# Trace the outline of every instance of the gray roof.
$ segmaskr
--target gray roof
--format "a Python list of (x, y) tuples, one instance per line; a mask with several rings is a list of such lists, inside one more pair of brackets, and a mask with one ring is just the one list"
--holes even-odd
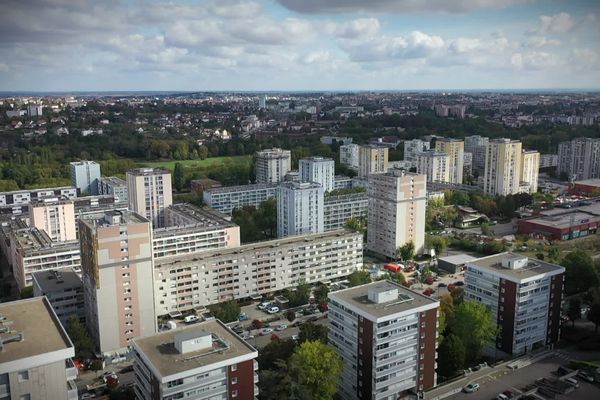
[(33, 273), (32, 276), (33, 279), (44, 293), (50, 293), (75, 288), (82, 287), (82, 281), (73, 269), (62, 269), (57, 271), (53, 270), (47, 270)]
[(450, 264), (456, 265), (465, 264), (473, 260), (475, 260), (478, 258), (465, 254), (459, 254), (450, 256), (444, 257), (442, 257), (438, 258), (438, 261), (443, 261)]
[(502, 253), (477, 259), (468, 263), (471, 266), (475, 266), (506, 277), (518, 281), (538, 276), (539, 275), (551, 273), (554, 274), (564, 273), (565, 269), (564, 267), (529, 257), (528, 260), (527, 266), (521, 268), (515, 269), (506, 268), (502, 266), (502, 261), (511, 258), (520, 258), (525, 256), (509, 252)]

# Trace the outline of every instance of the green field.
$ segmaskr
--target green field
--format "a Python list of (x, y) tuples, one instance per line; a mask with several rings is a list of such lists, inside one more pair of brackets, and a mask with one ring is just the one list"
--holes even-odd
[(143, 166), (152, 167), (161, 167), (173, 171), (174, 167), (177, 162), (181, 163), (186, 168), (207, 168), (216, 167), (220, 165), (239, 165), (244, 164), (248, 165), (252, 159), (252, 155), (245, 155), (243, 156), (235, 156), (213, 157), (202, 160), (159, 161), (153, 162), (145, 162)]

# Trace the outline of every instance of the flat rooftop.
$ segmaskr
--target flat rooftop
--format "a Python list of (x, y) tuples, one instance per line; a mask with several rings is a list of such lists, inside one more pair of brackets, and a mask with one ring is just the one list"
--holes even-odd
[(527, 265), (517, 269), (511, 269), (502, 266), (502, 260), (524, 258), (524, 256), (510, 252), (506, 252), (481, 258), (480, 258), (468, 263), (471, 266), (475, 266), (479, 268), (486, 269), (490, 271), (520, 280), (534, 277), (538, 275), (550, 273), (560, 273), (565, 271), (564, 267), (532, 258), (528, 258)]
[[(238, 226), (234, 223), (225, 219), (224, 215), (212, 209), (206, 208), (202, 208), (186, 203), (179, 203), (168, 207), (165, 211), (168, 226), (160, 229), (169, 230), (175, 227), (192, 226), (196, 227), (217, 228), (235, 227)], [(172, 223), (171, 219), (176, 217), (180, 225), (171, 225)]]
[[(438, 301), (411, 290), (401, 285), (385, 280), (387, 281), (379, 281), (342, 290), (330, 293), (331, 298), (343, 301), (377, 318), (381, 318), (390, 315), (405, 312), (423, 306), (438, 303)], [(393, 290), (398, 289), (398, 297), (391, 301), (380, 303), (374, 303), (368, 299), (368, 293), (371, 288), (380, 291)]]
[(243, 192), (259, 190), (270, 189), (276, 189), (278, 185), (276, 184), (264, 183), (259, 184), (255, 184), (232, 186), (226, 186), (217, 188), (213, 188), (205, 190), (204, 193), (219, 194), (226, 193)]
[[(206, 366), (240, 356), (256, 354), (257, 350), (248, 344), (230, 330), (221, 322), (217, 320), (209, 320), (179, 329), (171, 330), (147, 337), (134, 339), (135, 344), (156, 370), (160, 373), (161, 377), (165, 377)], [(187, 352), (182, 354), (177, 351), (174, 345), (174, 340), (176, 335), (197, 330), (203, 330), (209, 332), (213, 335), (213, 347)]]
[(600, 179), (596, 178), (597, 179), (591, 179), (576, 181), (573, 183), (575, 184), (591, 186), (596, 186), (600, 187)]
[[(13, 323), (9, 326), (12, 332), (24, 332), (24, 340), (4, 343), (4, 350), (0, 352), (0, 366), (4, 363), (42, 354), (74, 347), (52, 310), (50, 305), (45, 297), (37, 297), (29, 299), (5, 303), (0, 303), (0, 316)], [(9, 333), (2, 333), (1, 337), (8, 337)], [(0, 326), (4, 325), (0, 321)]]
[(140, 168), (132, 169), (127, 171), (127, 175), (143, 176), (158, 175), (169, 174), (170, 176), (170, 171), (166, 169), (158, 167), (143, 167), (145, 168)]
[(551, 214), (536, 218), (526, 220), (526, 222), (532, 223), (557, 229), (567, 229), (570, 227), (572, 222), (575, 227), (576, 225), (600, 222), (600, 215), (595, 215), (591, 213), (579, 210), (568, 212), (564, 212), (560, 214)]
[[(147, 219), (136, 213), (131, 211), (123, 211), (115, 209), (105, 211), (84, 216), (79, 220), (83, 223), (91, 227), (106, 227), (116, 225), (122, 225), (142, 223), (150, 223)], [(118, 217), (118, 223), (112, 223), (107, 220), (106, 217)]]
[(464, 264), (468, 262), (470, 262), (477, 259), (478, 258), (465, 254), (459, 254), (450, 256), (444, 257), (442, 257), (438, 258), (438, 261), (443, 261), (448, 263), (457, 265), (460, 264)]
[(111, 176), (107, 177), (102, 177), (101, 176), (100, 181), (116, 186), (125, 186), (127, 185), (126, 181), (122, 179), (115, 176)]
[(73, 269), (62, 269), (60, 270), (47, 270), (33, 273), (32, 276), (33, 279), (44, 293), (48, 293), (81, 287), (83, 284), (81, 279)]

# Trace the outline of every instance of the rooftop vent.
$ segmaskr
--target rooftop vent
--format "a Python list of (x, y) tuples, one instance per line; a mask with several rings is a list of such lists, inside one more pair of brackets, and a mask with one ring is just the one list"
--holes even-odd
[(527, 266), (528, 262), (528, 258), (523, 256), (515, 255), (508, 255), (502, 259), (502, 266), (503, 268), (512, 269), (519, 269), (524, 267)]
[(212, 334), (204, 329), (195, 329), (191, 330), (188, 330), (174, 336), (174, 347), (182, 354), (195, 351), (212, 348)]
[(373, 287), (368, 290), (368, 299), (372, 302), (377, 304), (386, 303), (392, 301), (397, 300), (399, 292), (397, 288), (393, 288)]

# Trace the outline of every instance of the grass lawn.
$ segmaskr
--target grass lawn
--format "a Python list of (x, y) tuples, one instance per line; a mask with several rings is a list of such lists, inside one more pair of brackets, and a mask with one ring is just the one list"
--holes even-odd
[(176, 163), (179, 162), (186, 168), (205, 167), (214, 167), (219, 165), (232, 164), (249, 164), (252, 159), (252, 155), (245, 155), (243, 156), (234, 156), (212, 157), (202, 160), (181, 160), (148, 162), (144, 162), (144, 166), (153, 167), (161, 167), (173, 171)]

